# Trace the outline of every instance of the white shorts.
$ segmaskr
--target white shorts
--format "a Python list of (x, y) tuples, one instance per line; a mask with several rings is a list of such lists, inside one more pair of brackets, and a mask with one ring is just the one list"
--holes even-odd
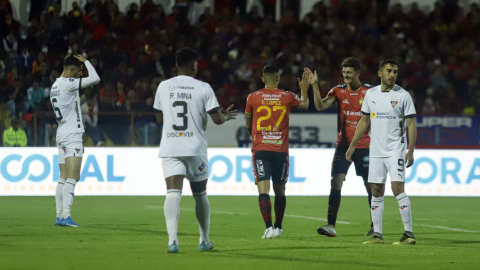
[(67, 134), (61, 135), (56, 138), (58, 150), (58, 160), (59, 164), (65, 164), (65, 158), (70, 157), (83, 157), (84, 150), (83, 143), (83, 133), (71, 133)]
[(404, 156), (400, 157), (370, 157), (369, 168), (368, 182), (371, 183), (381, 184), (385, 184), (387, 177), (387, 172), (390, 176), (390, 180), (393, 182), (405, 182), (405, 165)]
[(191, 182), (197, 182), (207, 180), (209, 172), (208, 160), (206, 156), (187, 156), (185, 157), (164, 157), (162, 162), (164, 175), (165, 178), (176, 175), (183, 175)]

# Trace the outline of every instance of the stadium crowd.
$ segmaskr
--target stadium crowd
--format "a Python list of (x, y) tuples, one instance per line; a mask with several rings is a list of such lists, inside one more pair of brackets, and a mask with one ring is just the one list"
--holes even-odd
[[(12, 18), (8, 0), (0, 0), (0, 103), (14, 116), (23, 119), (27, 127), (32, 125), (33, 112), (53, 111), (49, 99), (49, 88), (62, 71), (62, 61), (67, 53), (81, 54), (91, 61), (102, 79), (99, 85), (83, 91), (81, 108), (86, 122), (86, 131), (95, 143), (101, 145), (104, 140), (100, 127), (115, 144), (125, 144), (128, 139), (120, 135), (127, 133), (131, 118), (127, 116), (109, 115), (96, 116), (98, 112), (153, 112), (152, 104), (157, 86), (161, 81), (176, 75), (174, 53), (179, 48), (190, 45), (200, 53), (198, 78), (211, 84), (216, 93), (219, 103), (225, 107), (232, 103), (240, 110), (244, 110), (248, 94), (263, 87), (260, 77), (263, 65), (272, 64), (279, 66), (282, 72), (281, 88), (299, 93), (297, 79), (305, 66), (317, 71), (323, 97), (334, 86), (342, 83), (340, 62), (351, 55), (360, 58), (364, 64), (360, 81), (375, 85), (380, 82), (376, 73), (380, 59), (393, 58), (399, 62), (399, 84), (410, 92), (420, 115), (480, 115), (480, 38), (478, 31), (480, 24), (480, 8), (473, 3), (468, 11), (456, 6), (447, 8), (439, 2), (430, 13), (425, 13), (415, 3), (407, 8), (397, 3), (387, 11), (370, 5), (329, 7), (320, 2), (302, 19), (294, 9), (284, 9), (279, 21), (272, 20), (275, 0), (262, 0), (264, 13), (260, 14), (257, 5), (247, 11), (241, 0), (224, 1), (212, 12), (208, 6), (194, 23), (187, 19), (189, 6), (182, 0), (168, 15), (161, 5), (155, 5), (152, 0), (146, 0), (142, 6), (132, 4), (126, 13), (119, 12), (116, 4), (111, 0), (91, 0), (82, 9), (75, 1), (68, 13), (62, 15), (60, 4), (50, 0), (42, 13), (31, 15), (29, 25), (22, 26)], [(149, 126), (151, 144), (157, 143), (159, 126), (153, 114), (135, 115), (135, 127), (143, 131), (145, 125)], [(52, 130), (48, 133), (54, 136), (55, 121), (53, 117), (39, 115), (39, 137), (43, 136), (45, 123)], [(30, 143), (32, 135), (30, 130), (27, 134)], [(316, 111), (311, 103), (310, 112)]]

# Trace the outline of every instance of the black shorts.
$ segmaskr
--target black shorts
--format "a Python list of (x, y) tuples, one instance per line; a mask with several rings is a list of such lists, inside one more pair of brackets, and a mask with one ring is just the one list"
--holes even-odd
[(255, 183), (266, 180), (271, 180), (276, 183), (284, 184), (288, 181), (289, 163), (289, 157), (288, 153), (267, 151), (255, 151), (252, 156), (253, 167), (253, 171), (255, 178)]
[[(369, 148), (356, 148), (354, 153), (352, 157), (352, 160), (355, 166), (356, 174), (358, 176), (360, 176), (365, 179), (368, 179), (369, 163)], [(334, 158), (333, 158), (331, 174), (332, 177), (337, 174), (347, 174), (349, 168), (352, 163), (346, 160), (346, 152), (348, 148), (341, 147), (337, 147), (335, 151)]]

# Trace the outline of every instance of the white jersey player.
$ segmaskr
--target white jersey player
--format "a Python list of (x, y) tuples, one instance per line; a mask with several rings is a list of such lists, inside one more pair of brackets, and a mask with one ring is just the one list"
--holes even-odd
[(159, 157), (163, 158), (162, 164), (167, 187), (167, 194), (164, 206), (164, 211), (169, 238), (168, 249), (169, 254), (178, 252), (179, 244), (177, 233), (180, 210), (180, 203), (184, 178), (189, 179), (196, 206), (196, 215), (200, 230), (200, 245), (199, 250), (206, 251), (213, 249), (214, 245), (209, 239), (210, 215), (210, 208), (206, 192), (206, 186), (209, 172), (207, 153), (207, 141), (205, 134), (208, 113), (215, 124), (219, 125), (231, 119), (235, 119), (236, 110), (232, 110), (233, 104), (227, 110), (223, 110), (219, 105), (211, 86), (194, 78), (197, 72), (197, 54), (193, 49), (185, 48), (176, 52), (176, 65), (178, 72), (178, 76), (162, 82), (158, 87), (153, 107), (163, 113), (163, 130), (160, 146)]
[[(380, 65), (378, 74), (381, 79), (381, 85), (370, 89), (365, 96), (361, 110), (363, 115), (357, 126), (354, 137), (346, 154), (347, 160), (351, 160), (352, 155), (355, 150), (355, 146), (370, 124), (371, 125), (370, 134), (371, 139), (370, 146), (370, 161), (368, 182), (372, 184), (372, 195), (371, 214), (374, 227), (374, 237), (370, 240), (363, 243), (368, 244), (378, 244), (383, 243), (382, 226), (382, 219), (384, 207), (384, 200), (385, 182), (389, 173), (393, 192), (397, 199), (405, 231), (400, 241), (392, 244), (416, 244), (412, 228), (412, 217), (410, 201), (404, 190), (405, 178), (405, 169), (413, 165), (414, 159), (413, 155), (416, 138), (416, 112), (410, 94), (395, 83), (397, 77), (398, 65), (394, 60), (383, 60)], [(407, 148), (406, 129), (408, 125), (408, 153)]]
[[(58, 152), (58, 160), (60, 167), (60, 176), (56, 190), (56, 208), (57, 214), (55, 225), (75, 227), (80, 227), (72, 220), (70, 210), (73, 202), (75, 185), (80, 180), (80, 172), (83, 154), (84, 151), (82, 138), (84, 131), (80, 109), (80, 105), (79, 92), (81, 88), (85, 88), (98, 83), (100, 79), (93, 66), (83, 56), (70, 54), (64, 60), (64, 70), (61, 76), (56, 80), (51, 89), (50, 98), (52, 106), (58, 126), (56, 137)], [(83, 65), (87, 68), (89, 76), (85, 78), (80, 78)]]

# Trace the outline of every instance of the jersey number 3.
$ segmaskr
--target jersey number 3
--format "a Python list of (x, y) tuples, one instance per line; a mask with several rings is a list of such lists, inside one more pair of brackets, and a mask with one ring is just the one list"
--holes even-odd
[[(56, 97), (55, 99), (54, 97), (52, 100), (52, 106), (55, 112), (55, 118), (57, 122), (60, 122), (63, 118), (63, 117), (59, 108), (56, 107), (55, 104), (57, 101)], [(57, 114), (58, 112), (58, 116)]]
[(182, 118), (183, 120), (183, 125), (179, 126), (175, 125), (173, 125), (173, 129), (177, 131), (183, 131), (187, 129), (188, 127), (188, 117), (186, 116), (188, 112), (188, 110), (187, 103), (184, 101), (176, 101), (173, 103), (173, 107), (175, 107), (179, 106), (183, 107), (183, 112), (179, 113), (177, 113), (177, 117)]
[[(269, 106), (261, 106), (257, 108), (257, 112), (259, 112), (263, 110), (267, 110), (267, 114), (268, 115), (259, 117), (257, 121), (257, 131), (271, 131), (272, 129), (271, 125), (264, 127), (261, 126), (261, 122), (264, 120), (268, 120), (271, 116), (272, 112)], [(273, 130), (274, 131), (276, 131), (282, 121), (287, 110), (287, 106), (273, 106), (273, 111), (282, 110), (281, 114), (277, 121)]]

